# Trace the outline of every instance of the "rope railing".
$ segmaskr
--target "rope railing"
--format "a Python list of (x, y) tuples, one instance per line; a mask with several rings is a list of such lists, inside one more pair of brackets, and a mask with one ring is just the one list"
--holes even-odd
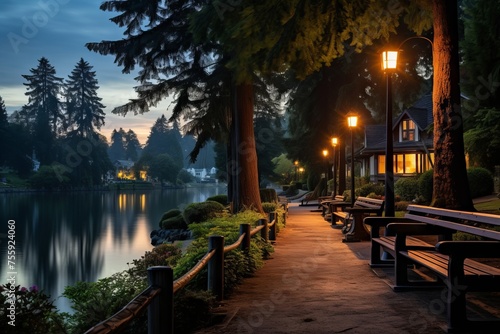
[(174, 282), (172, 269), (167, 266), (148, 267), (148, 278), (149, 286), (119, 311), (112, 316), (89, 329), (85, 334), (99, 334), (116, 333), (120, 331), (148, 308), (148, 333), (173, 333), (173, 295), (188, 284), (204, 268), (208, 265), (208, 290), (213, 292), (218, 300), (222, 300), (224, 284), (224, 254), (240, 247), (243, 251), (249, 249), (251, 237), (260, 232), (263, 241), (275, 241), (277, 217), (275, 213), (269, 213), (269, 222), (265, 219), (261, 219), (257, 227), (250, 229), (250, 224), (240, 224), (240, 237), (232, 244), (224, 247), (224, 236), (209, 236), (209, 244), (207, 253), (199, 260), (195, 266)]

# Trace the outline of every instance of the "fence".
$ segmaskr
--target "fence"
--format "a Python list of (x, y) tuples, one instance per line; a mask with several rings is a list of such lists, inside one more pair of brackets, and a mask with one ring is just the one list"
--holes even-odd
[(250, 224), (240, 224), (240, 237), (235, 243), (224, 247), (224, 236), (210, 236), (208, 242), (208, 251), (193, 268), (181, 277), (174, 281), (172, 268), (165, 266), (157, 266), (148, 268), (148, 278), (149, 286), (118, 312), (114, 315), (91, 328), (84, 334), (94, 334), (117, 333), (122, 330), (136, 317), (137, 317), (148, 308), (148, 334), (173, 333), (173, 321), (174, 317), (173, 300), (174, 294), (188, 284), (204, 267), (208, 265), (208, 290), (213, 292), (218, 300), (222, 300), (224, 291), (224, 254), (239, 247), (243, 250), (249, 249), (251, 238), (260, 231), (262, 239), (267, 242), (276, 240), (276, 229), (277, 217), (276, 213), (269, 213), (269, 222), (265, 219), (259, 220), (259, 225), (252, 230)]

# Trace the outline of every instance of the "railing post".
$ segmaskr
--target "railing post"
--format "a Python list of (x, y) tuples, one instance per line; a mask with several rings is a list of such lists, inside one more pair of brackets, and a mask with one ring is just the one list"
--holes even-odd
[[(272, 224), (269, 230), (269, 240), (271, 241), (275, 241), (276, 239), (276, 222), (273, 223), (275, 224)], [(277, 219), (277, 216), (275, 212), (270, 212), (269, 215), (269, 221), (272, 222), (273, 222), (273, 220)]]
[(239, 232), (240, 236), (243, 234), (245, 234), (241, 244), (241, 248), (243, 251), (247, 251), (250, 249), (251, 235), (251, 228), (250, 224), (246, 223), (244, 224), (240, 224)]
[(148, 334), (157, 334), (164, 333), (169, 334), (173, 333), (173, 270), (167, 266), (155, 266), (147, 269), (149, 285), (155, 287), (161, 288), (161, 292), (151, 303), (148, 307)]
[(266, 243), (270, 240), (269, 239), (268, 235), (269, 231), (268, 223), (267, 219), (260, 219), (259, 222), (259, 227), (260, 225), (264, 225), (264, 226), (261, 230), (261, 237)]
[(215, 253), (213, 257), (209, 260), (208, 267), (208, 290), (213, 292), (217, 299), (219, 301), (223, 299), (224, 285), (224, 236), (209, 236), (209, 244), (208, 251), (215, 249)]

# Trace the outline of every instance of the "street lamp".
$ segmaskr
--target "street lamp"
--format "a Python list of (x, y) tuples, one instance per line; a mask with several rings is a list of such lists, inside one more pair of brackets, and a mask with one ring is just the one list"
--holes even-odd
[(328, 154), (328, 150), (324, 149), (322, 152), (323, 155), (325, 159), (326, 168), (325, 179), (325, 197), (328, 193), (328, 187), (327, 183), (328, 177), (328, 162), (327, 158)]
[(394, 217), (395, 213), (394, 200), (395, 202), (394, 189), (394, 170), (393, 163), (394, 165), (393, 152), (393, 139), (392, 130), (393, 126), (392, 119), (392, 73), (396, 70), (398, 51), (384, 51), (382, 54), (382, 69), (384, 70), (386, 77), (386, 137), (385, 172), (385, 217)]
[(298, 179), (298, 164), (299, 164), (298, 160), (296, 160), (294, 161), (295, 171), (295, 180), (297, 183)]
[(354, 146), (353, 133), (353, 129), (357, 126), (357, 122), (358, 118), (356, 114), (350, 113), (347, 118), (349, 128), (351, 133), (351, 206), (354, 206), (355, 198), (354, 200), (355, 194), (355, 187), (354, 168)]
[(336, 194), (337, 183), (336, 170), (336, 154), (335, 150), (338, 143), (338, 139), (337, 137), (333, 137), (332, 139), (333, 153), (333, 164), (332, 168), (333, 176), (333, 193), (332, 197), (335, 198)]

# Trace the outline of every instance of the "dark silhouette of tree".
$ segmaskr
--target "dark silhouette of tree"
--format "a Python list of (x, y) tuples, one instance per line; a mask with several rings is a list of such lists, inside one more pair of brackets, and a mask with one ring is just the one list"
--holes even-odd
[(120, 127), (119, 131), (113, 130), (111, 134), (111, 144), (108, 151), (108, 154), (111, 161), (122, 160), (126, 160), (125, 139), (126, 135), (125, 131), (121, 128)]
[(125, 159), (129, 159), (135, 162), (136, 161), (138, 160), (141, 150), (141, 145), (136, 134), (133, 130), (130, 129), (126, 132), (124, 140), (125, 144)]
[(63, 121), (62, 104), (59, 100), (59, 95), (61, 92), (63, 79), (55, 76), (56, 72), (54, 68), (46, 58), (41, 58), (38, 63), (38, 67), (30, 69), (31, 75), (22, 75), (28, 82), (23, 84), (28, 87), (26, 94), (29, 98), (28, 104), (23, 107), (23, 116), (28, 124), (33, 124), (32, 130), (34, 138), (34, 145), (36, 154), (41, 164), (51, 164), (53, 157), (52, 151), (54, 143), (54, 139)]
[(160, 154), (168, 154), (173, 160), (177, 164), (181, 167), (183, 167), (183, 159), (181, 147), (177, 139), (177, 135), (173, 129), (169, 128), (167, 120), (163, 114), (161, 117), (157, 119), (155, 123), (152, 127), (145, 146), (143, 153), (154, 157)]
[(101, 102), (102, 98), (98, 97), (97, 92), (99, 87), (95, 72), (89, 64), (81, 58), (69, 76), (66, 85), (67, 107), (67, 113), (68, 117), (67, 121), (69, 129), (75, 131), (79, 136), (86, 137), (91, 136), (104, 125), (104, 121), (105, 115), (103, 109), (105, 107)]
[(9, 125), (7, 117), (7, 111), (2, 97), (0, 95), (0, 166), (4, 165), (7, 159), (7, 150), (6, 143), (8, 132), (8, 127)]

